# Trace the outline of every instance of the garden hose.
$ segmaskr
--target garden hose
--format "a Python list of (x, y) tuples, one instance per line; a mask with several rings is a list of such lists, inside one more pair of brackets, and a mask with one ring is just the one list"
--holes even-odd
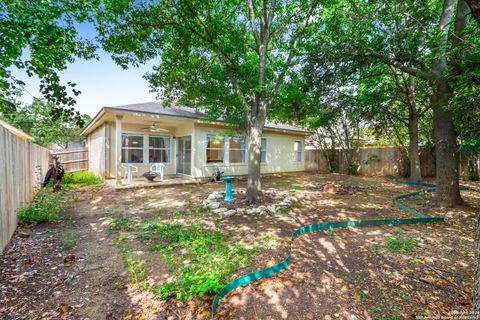
[[(291, 240), (303, 234), (316, 231), (338, 228), (361, 226), (393, 225), (410, 224), (434, 222), (444, 222), (444, 217), (429, 217), (420, 212), (401, 203), (400, 200), (420, 195), (429, 192), (435, 191), (436, 186), (434, 184), (407, 180), (403, 181), (390, 176), (386, 177), (387, 178), (403, 184), (417, 186), (430, 187), (427, 189), (400, 195), (394, 198), (394, 202), (397, 207), (417, 217), (415, 218), (400, 218), (364, 220), (357, 220), (337, 221), (327, 222), (300, 227), (291, 234)], [(283, 270), (290, 264), (291, 257), (290, 255), (280, 262), (270, 267), (253, 272), (233, 280), (226, 285), (215, 297), (212, 304), (212, 320), (213, 320), (216, 310), (221, 299), (231, 291), (239, 287), (247, 284), (257, 279), (267, 277)], [(470, 188), (465, 186), (460, 186), (459, 190), (470, 190)]]

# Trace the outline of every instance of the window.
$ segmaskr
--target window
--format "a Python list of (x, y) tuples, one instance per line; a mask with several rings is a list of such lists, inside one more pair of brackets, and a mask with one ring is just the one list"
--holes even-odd
[(229, 162), (232, 163), (245, 163), (246, 147), (245, 137), (239, 136), (234, 136), (229, 139)]
[(170, 162), (170, 136), (163, 136), (149, 135), (149, 163), (166, 163)]
[(303, 161), (302, 160), (302, 145), (301, 141), (295, 141), (294, 144), (294, 161), (299, 162)]
[(207, 163), (223, 163), (224, 159), (225, 138), (213, 135), (208, 135), (207, 138), (207, 146), (206, 151)]
[(266, 154), (267, 142), (266, 138), (262, 138), (261, 141), (261, 163), (266, 163)]
[(143, 147), (144, 143), (143, 139), (143, 135), (137, 134), (122, 134), (122, 142), (121, 153), (122, 163), (143, 163)]

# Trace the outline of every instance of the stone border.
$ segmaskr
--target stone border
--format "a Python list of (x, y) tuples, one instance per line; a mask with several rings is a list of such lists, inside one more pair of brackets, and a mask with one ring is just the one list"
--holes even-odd
[[(268, 189), (263, 191), (264, 194), (269, 194), (275, 197), (284, 197), (278, 204), (267, 205), (269, 206), (262, 205), (252, 208), (246, 208), (228, 209), (225, 207), (221, 207), (222, 200), (225, 196), (225, 192), (214, 191), (208, 195), (207, 199), (202, 202), (203, 207), (206, 208), (211, 209), (213, 213), (219, 214), (224, 217), (228, 217), (237, 214), (242, 214), (244, 213), (249, 214), (274, 213), (280, 210), (288, 207), (294, 202), (299, 201), (295, 196), (291, 196), (288, 192), (282, 191), (278, 191), (274, 189)], [(246, 193), (246, 189), (233, 189), (232, 192), (234, 194), (242, 194), (242, 195)]]

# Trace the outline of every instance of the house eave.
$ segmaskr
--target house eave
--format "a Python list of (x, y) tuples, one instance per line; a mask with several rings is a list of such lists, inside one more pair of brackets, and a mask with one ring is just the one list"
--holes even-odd
[[(85, 127), (80, 134), (82, 136), (87, 136), (95, 128), (98, 121), (107, 113), (113, 113), (117, 115), (149, 116), (161, 116), (162, 118), (176, 120), (181, 119), (185, 120), (190, 120), (196, 123), (207, 125), (225, 126), (229, 124), (223, 121), (210, 121), (202, 120), (197, 117), (180, 116), (166, 115), (153, 112), (143, 111), (134, 111), (116, 108), (114, 107), (103, 107), (97, 114)], [(263, 128), (267, 131), (288, 134), (295, 134), (299, 135), (306, 136), (313, 134), (313, 132), (305, 130), (286, 129), (274, 128), (267, 126)]]

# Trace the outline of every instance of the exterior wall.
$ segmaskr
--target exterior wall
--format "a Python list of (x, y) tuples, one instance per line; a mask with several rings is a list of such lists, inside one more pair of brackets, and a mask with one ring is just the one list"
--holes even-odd
[[(140, 176), (145, 172), (150, 170), (151, 165), (148, 161), (148, 140), (150, 134), (159, 135), (165, 135), (170, 136), (170, 161), (165, 164), (164, 175), (174, 175), (176, 172), (176, 137), (179, 136), (193, 135), (193, 122), (187, 123), (168, 132), (152, 133), (143, 129), (141, 129), (147, 125), (140, 125), (130, 124), (126, 122), (122, 122), (122, 133), (131, 133), (143, 135), (144, 142), (143, 159), (143, 163), (132, 164), (138, 167), (138, 172), (133, 174), (133, 176)], [(116, 146), (115, 135), (115, 123), (106, 123), (108, 134), (107, 142), (108, 146), (107, 151), (107, 178), (115, 178), (115, 150)], [(192, 159), (193, 157), (193, 151), (192, 153)]]
[[(206, 124), (196, 124), (192, 121), (185, 121), (168, 132), (154, 133), (171, 136), (170, 153), (170, 161), (165, 164), (165, 175), (175, 175), (177, 171), (177, 137), (191, 136), (192, 140), (191, 153), (191, 176), (196, 178), (211, 177), (215, 164), (206, 163), (207, 134), (214, 134), (227, 135), (227, 129)], [(267, 130), (262, 137), (267, 139), (266, 156), (266, 163), (261, 164), (261, 172), (266, 174), (271, 173), (303, 171), (305, 162), (305, 136), (293, 133), (281, 133), (271, 132)], [(87, 139), (89, 150), (89, 162), (90, 170), (99, 175), (106, 178), (115, 178), (115, 151), (116, 147), (115, 134), (115, 123), (107, 122), (95, 130)], [(143, 163), (133, 164), (139, 168), (135, 176), (140, 176), (145, 172), (150, 170), (151, 163), (148, 162), (148, 140), (150, 132), (141, 128), (146, 126), (133, 124), (122, 121), (122, 133), (142, 134), (144, 140)], [(224, 163), (216, 164), (224, 174), (233, 175), (246, 175), (248, 170), (246, 157), (245, 163), (237, 164), (230, 164), (228, 139), (226, 139)], [(294, 161), (294, 141), (300, 141), (302, 145), (302, 161), (298, 162)]]
[[(267, 132), (261, 137), (266, 138), (267, 143), (266, 150), (266, 163), (261, 165), (261, 173), (271, 173), (288, 172), (303, 171), (305, 155), (304, 149), (305, 143), (305, 136), (301, 135)], [(229, 150), (228, 139), (226, 139), (224, 163), (212, 164), (206, 162), (206, 157), (207, 135), (212, 134), (216, 134), (225, 135), (228, 130), (214, 127), (202, 125), (195, 125), (194, 143), (196, 150), (192, 174), (193, 177), (210, 177), (216, 164), (225, 175), (246, 175), (248, 171), (247, 156), (245, 163), (237, 164), (230, 164), (228, 160), (229, 156)], [(294, 161), (294, 142), (299, 140), (302, 144), (302, 161), (298, 162)]]
[(35, 193), (35, 187), (42, 182), (49, 165), (49, 151), (45, 148), (29, 142), (15, 135), (0, 125), (0, 254), (9, 241), (17, 225), (17, 209), (26, 206), (32, 199)]
[(88, 160), (89, 170), (95, 174), (101, 177), (105, 177), (106, 173), (106, 143), (107, 129), (105, 124), (103, 124), (90, 134), (87, 139), (88, 153)]

